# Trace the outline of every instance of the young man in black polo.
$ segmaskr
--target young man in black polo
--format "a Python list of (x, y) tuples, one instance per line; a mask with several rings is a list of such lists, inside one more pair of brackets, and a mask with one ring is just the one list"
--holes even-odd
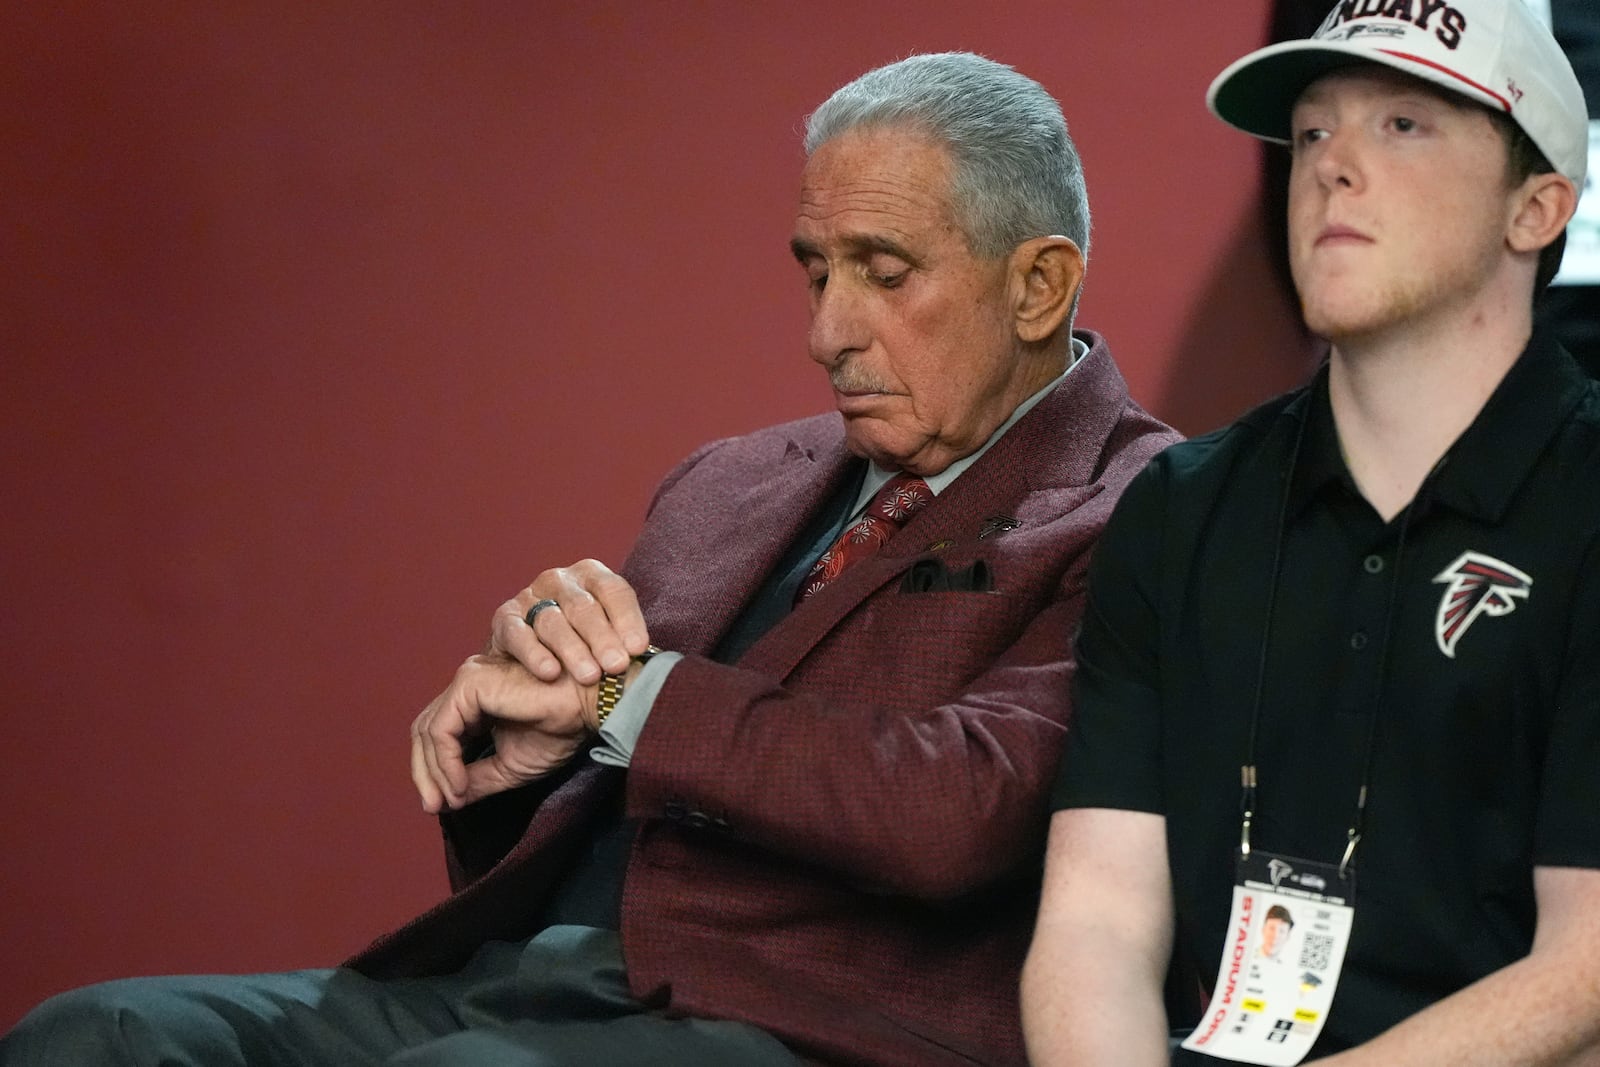
[[(1024, 979), (1025, 1030), (1035, 1065), (1123, 1066), (1169, 1062), (1163, 980), (1169, 969), (1209, 995), (1173, 1063), (1506, 1064), (1600, 1064), (1600, 393), (1555, 342), (1532, 329), (1532, 299), (1553, 271), (1587, 166), (1587, 116), (1582, 93), (1559, 47), (1519, 0), (1343, 0), (1311, 39), (1270, 46), (1235, 63), (1213, 83), (1209, 102), (1220, 118), (1257, 136), (1291, 143), (1290, 258), (1307, 325), (1332, 343), (1329, 362), (1310, 385), (1207, 437), (1167, 450), (1128, 489), (1095, 556), (1079, 649), (1076, 717), (1057, 792), (1041, 913)], [(1250, 949), (1279, 908), (1293, 911), (1279, 967), (1264, 967)]]

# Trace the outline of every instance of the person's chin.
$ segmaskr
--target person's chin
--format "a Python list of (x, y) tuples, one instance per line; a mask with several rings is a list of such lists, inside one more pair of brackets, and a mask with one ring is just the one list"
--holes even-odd
[(902, 470), (926, 441), (913, 442), (891, 432), (885, 433), (886, 427), (881, 420), (864, 417), (853, 417), (846, 415), (846, 447), (855, 455), (868, 460), (887, 470)]

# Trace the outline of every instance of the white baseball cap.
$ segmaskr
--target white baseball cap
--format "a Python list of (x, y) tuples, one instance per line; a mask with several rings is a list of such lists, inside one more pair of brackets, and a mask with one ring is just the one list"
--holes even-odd
[(1221, 120), (1259, 138), (1285, 143), (1290, 140), (1290, 116), (1296, 100), (1310, 83), (1332, 70), (1360, 61), (1376, 63), (1410, 74), (1510, 115), (1557, 170), (1582, 190), (1588, 161), (1588, 113), (1582, 89), (1565, 54), (1544, 24), (1522, 0), (1340, 0), (1311, 38), (1274, 44), (1239, 59), (1219, 74), (1208, 89), (1207, 105)]

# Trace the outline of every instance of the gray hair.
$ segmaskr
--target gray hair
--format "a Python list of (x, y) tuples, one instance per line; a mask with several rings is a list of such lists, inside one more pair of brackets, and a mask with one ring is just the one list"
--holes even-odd
[(804, 145), (808, 156), (828, 140), (858, 127), (902, 125), (922, 130), (948, 147), (953, 161), (952, 204), (974, 254), (1001, 257), (1029, 238), (1058, 234), (1069, 237), (1087, 257), (1091, 217), (1081, 165), (1059, 105), (1041, 85), (1010, 67), (968, 52), (917, 55), (868, 72), (838, 90), (809, 117)]

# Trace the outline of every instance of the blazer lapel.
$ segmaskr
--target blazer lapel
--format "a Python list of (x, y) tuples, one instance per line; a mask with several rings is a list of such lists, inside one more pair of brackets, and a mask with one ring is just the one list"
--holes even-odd
[[(703, 654), (714, 648), (818, 510), (823, 507), (851, 472), (853, 459), (840, 440), (824, 448), (805, 447), (791, 439), (758, 479), (731, 488), (723, 510), (706, 520), (697, 540), (681, 547), (656, 599), (659, 614), (650, 628), (673, 648)], [(715, 575), (719, 596), (708, 600), (704, 586), (705, 575)]]

